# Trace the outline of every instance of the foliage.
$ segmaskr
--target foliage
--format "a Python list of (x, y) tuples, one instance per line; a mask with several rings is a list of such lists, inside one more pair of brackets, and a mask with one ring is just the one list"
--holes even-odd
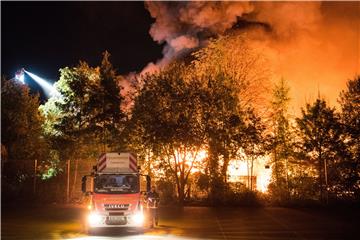
[(54, 147), (59, 149), (62, 154), (62, 159), (70, 158), (75, 153), (79, 156), (87, 157), (93, 155), (97, 155), (102, 151), (106, 151), (108, 147), (113, 148), (119, 147), (117, 141), (120, 136), (125, 116), (120, 108), (123, 99), (120, 94), (119, 77), (109, 61), (109, 53), (105, 51), (100, 67), (90, 67), (86, 62), (82, 62), (76, 67), (66, 67), (60, 70), (61, 78), (55, 85), (61, 96), (57, 96), (50, 98), (46, 104), (42, 107), (46, 120), (44, 127), (47, 134), (52, 140)]
[(175, 191), (176, 193), (175, 187), (173, 183), (174, 182), (170, 180), (165, 178), (163, 178), (156, 182), (157, 188), (160, 194), (161, 204), (172, 204), (174, 203), (176, 199), (175, 196)]
[(317, 169), (318, 183), (320, 191), (320, 199), (324, 199), (324, 188), (328, 189), (329, 185), (333, 184), (337, 177), (336, 167), (339, 160), (339, 153), (342, 147), (342, 144), (340, 136), (341, 131), (339, 123), (339, 116), (335, 113), (335, 109), (327, 106), (325, 100), (318, 98), (312, 105), (307, 104), (305, 109), (302, 109), (302, 117), (296, 119), (298, 126), (298, 132), (300, 141), (299, 146), (300, 153), (304, 156), (304, 159)]
[(266, 205), (267, 201), (263, 194), (259, 192), (253, 191), (248, 189), (244, 189), (246, 190), (239, 192), (229, 191), (224, 195), (224, 199), (221, 200), (220, 204), (224, 205), (225, 206), (253, 206), (251, 207), (257, 206), (261, 206)]
[[(28, 186), (32, 179), (34, 172), (34, 161), (37, 160), (39, 166), (43, 168), (48, 162), (49, 151), (48, 144), (42, 132), (43, 117), (38, 109), (39, 104), (39, 95), (31, 96), (29, 88), (13, 79), (9, 80), (2, 76), (1, 83), (1, 127), (2, 163), (2, 188), (4, 195), (4, 199), (18, 197), (18, 195), (24, 192), (32, 197), (31, 190)], [(6, 151), (6, 155), (2, 154)]]
[(30, 95), (29, 88), (14, 80), (9, 80), (2, 77), (1, 82), (1, 141), (6, 150), (8, 159), (9, 161), (14, 160), (20, 160), (29, 161), (37, 159), (42, 160), (46, 154), (46, 143), (42, 135), (42, 128), (43, 118), (38, 110), (39, 104), (39, 95), (34, 96)]
[(360, 75), (354, 79), (347, 82), (347, 89), (341, 92), (339, 102), (341, 106), (341, 122), (343, 125), (343, 141), (346, 147), (346, 158), (344, 158), (340, 166), (342, 170), (341, 175), (342, 182), (341, 187), (344, 192), (354, 193), (357, 199), (360, 199)]
[(278, 84), (276, 84), (273, 90), (273, 96), (271, 102), (271, 120), (270, 127), (272, 132), (270, 137), (272, 157), (272, 180), (273, 184), (270, 185), (274, 196), (276, 198), (284, 199), (289, 197), (289, 181), (290, 161), (293, 155), (293, 139), (294, 137), (291, 130), (290, 119), (288, 112), (288, 106), (290, 101), (289, 92), (290, 90), (285, 80), (281, 79)]
[(239, 106), (239, 100), (236, 90), (223, 73), (218, 75), (211, 75), (202, 80), (203, 85), (202, 110), (203, 111), (202, 120), (204, 127), (204, 131), (206, 135), (206, 142), (208, 146), (208, 172), (210, 176), (211, 190), (211, 195), (214, 197), (220, 195), (225, 188), (227, 167), (231, 158), (236, 155), (237, 151), (239, 148), (238, 144), (244, 135), (243, 132), (245, 125), (242, 112)]
[(209, 156), (208, 161), (212, 196), (220, 196), (227, 189), (226, 176), (229, 160), (237, 157), (241, 149), (245, 150), (250, 158), (249, 163), (252, 165), (257, 156), (263, 154), (261, 143), (262, 141), (264, 127), (259, 118), (259, 113), (263, 111), (264, 102), (266, 97), (268, 77), (268, 72), (266, 68), (266, 62), (258, 49), (254, 50), (254, 46), (246, 38), (245, 34), (234, 33), (224, 36), (220, 36), (216, 39), (210, 40), (207, 46), (201, 49), (193, 54), (194, 59), (188, 74), (195, 78), (200, 79), (204, 87), (204, 110), (203, 120), (205, 127)]
[(168, 163), (162, 166), (167, 168), (172, 174), (176, 183), (179, 200), (183, 199), (192, 169), (196, 163), (197, 155), (201, 149), (206, 149), (208, 153), (208, 161), (203, 163), (202, 169), (209, 174), (209, 183), (211, 195), (215, 197), (220, 197), (228, 187), (226, 182), (227, 176), (227, 170), (230, 159), (237, 157), (239, 150), (243, 149), (251, 158), (251, 167), (256, 157), (264, 154), (261, 144), (263, 135), (264, 127), (261, 120), (250, 106), (246, 108), (242, 105), (235, 79), (225, 71), (214, 74), (210, 71), (206, 74), (198, 74), (197, 69), (203, 59), (201, 53), (197, 54), (198, 59), (191, 64), (175, 63), (155, 74), (146, 76), (143, 80), (143, 85), (135, 99), (135, 103), (132, 114), (133, 139), (139, 143), (137, 148), (146, 147), (163, 162)]
[(197, 81), (186, 81), (184, 74), (185, 66), (181, 64), (174, 64), (166, 70), (154, 75), (147, 75), (145, 83), (135, 101), (133, 110), (132, 121), (142, 130), (140, 133), (142, 142), (146, 148), (151, 149), (155, 156), (159, 158), (170, 172), (175, 181), (178, 197), (181, 204), (185, 196), (185, 188), (196, 158), (204, 143), (204, 130), (201, 122), (200, 95), (199, 91), (200, 83)]
[(242, 139), (242, 145), (239, 141), (238, 145), (242, 146), (243, 151), (247, 158), (248, 169), (250, 169), (250, 173), (248, 174), (250, 179), (250, 191), (254, 190), (253, 187), (253, 173), (254, 161), (261, 156), (265, 155), (266, 151), (266, 145), (264, 133), (265, 129), (265, 126), (262, 121), (260, 117), (259, 117), (252, 111), (248, 111), (247, 115), (245, 120), (246, 128), (244, 132), (244, 136)]
[[(193, 69), (191, 74), (196, 77), (205, 81), (221, 77), (225, 85), (229, 87), (234, 88), (239, 100), (239, 106), (243, 109), (256, 107), (259, 110), (263, 111), (265, 106), (269, 83), (269, 71), (267, 62), (265, 58), (261, 53), (261, 49), (253, 43), (249, 41), (246, 34), (235, 31), (235, 32), (209, 40), (207, 46), (192, 54), (195, 59), (192, 63)], [(216, 87), (216, 83), (208, 87)]]

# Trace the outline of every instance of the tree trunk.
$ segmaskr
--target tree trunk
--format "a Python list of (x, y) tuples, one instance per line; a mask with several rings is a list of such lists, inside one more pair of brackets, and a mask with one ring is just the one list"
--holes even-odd
[(325, 157), (324, 162), (324, 167), (325, 183), (325, 199), (327, 205), (328, 203), (328, 180), (327, 176), (328, 178), (327, 173), (327, 161)]
[(320, 200), (322, 203), (323, 199), (323, 178), (322, 173), (323, 175), (322, 170), (322, 160), (321, 151), (319, 151), (318, 163), (319, 173), (319, 179), (320, 195)]
[(285, 159), (285, 163), (286, 179), (287, 195), (288, 199), (290, 199), (290, 192), (289, 181), (288, 166), (288, 158)]
[(73, 184), (70, 196), (70, 198), (73, 197), (74, 193), (76, 189), (77, 178), (78, 172), (78, 159), (76, 159), (75, 162), (75, 168), (74, 173)]
[(275, 174), (275, 181), (277, 188), (279, 185), (279, 172), (278, 163), (277, 154), (277, 150), (276, 148), (278, 147), (275, 147), (274, 152), (274, 160), (275, 170), (274, 168)]
[(222, 178), (225, 184), (227, 183), (227, 170), (229, 163), (229, 154), (227, 153), (223, 155), (224, 159), (224, 163), (223, 165), (221, 175), (222, 173)]
[(178, 195), (179, 197), (179, 205), (182, 206), (183, 206), (184, 202), (185, 194), (185, 189), (184, 182), (181, 178), (180, 183), (180, 185), (178, 189), (179, 189)]
[(250, 190), (253, 191), (253, 164), (254, 160), (252, 156), (251, 158), (251, 164), (250, 179), (250, 183), (251, 185)]
[(190, 199), (191, 195), (191, 184), (188, 184), (187, 190), (185, 196), (187, 199)]
[(218, 182), (217, 184), (218, 178), (218, 158), (215, 144), (212, 142), (210, 142), (209, 147), (209, 166), (210, 186), (210, 198), (214, 200), (217, 194), (218, 186), (217, 188)]
[(247, 183), (248, 189), (251, 189), (250, 182), (250, 170), (249, 161), (247, 158), (247, 179), (248, 185)]
[(67, 160), (67, 164), (66, 167), (67, 165), (66, 178), (66, 203), (69, 203), (70, 197), (70, 160), (71, 159)]

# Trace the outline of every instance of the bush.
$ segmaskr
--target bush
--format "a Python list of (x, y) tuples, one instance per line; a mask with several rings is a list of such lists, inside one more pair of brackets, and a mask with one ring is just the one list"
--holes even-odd
[(157, 189), (159, 193), (160, 197), (160, 200), (162, 205), (166, 205), (174, 203), (176, 201), (175, 192), (175, 188), (173, 183), (164, 179), (161, 179), (156, 182)]
[(266, 204), (266, 196), (263, 194), (259, 192), (255, 191), (251, 191), (247, 189), (246, 190), (239, 192), (230, 191), (225, 194), (223, 201), (223, 205), (230, 206), (262, 206)]

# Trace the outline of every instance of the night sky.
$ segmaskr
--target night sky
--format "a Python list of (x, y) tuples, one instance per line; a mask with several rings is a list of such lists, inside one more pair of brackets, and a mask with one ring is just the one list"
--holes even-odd
[[(151, 61), (155, 61), (161, 57), (162, 46), (154, 42), (148, 32), (154, 20), (144, 6), (144, 2), (19, 2), (1, 2), (1, 74), (11, 78), (17, 70), (23, 67), (29, 71), (51, 81), (57, 81), (59, 77), (59, 69), (68, 66), (74, 66), (82, 59), (94, 67), (100, 63), (103, 51), (108, 50), (111, 54), (111, 61), (120, 74), (124, 74), (134, 71), (139, 71)], [(28, 76), (25, 80), (32, 88), (38, 89)]]

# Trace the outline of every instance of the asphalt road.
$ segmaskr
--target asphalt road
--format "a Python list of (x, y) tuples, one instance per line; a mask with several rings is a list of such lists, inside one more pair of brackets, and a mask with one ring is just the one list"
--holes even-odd
[(262, 208), (221, 208), (187, 207), (183, 209), (169, 208), (163, 208), (160, 212), (160, 224), (158, 228), (146, 231), (142, 234), (122, 230), (120, 231), (114, 230), (101, 232), (95, 236), (88, 236), (82, 232), (81, 217), (84, 212), (81, 208), (73, 206), (51, 206), (53, 207), (33, 208), (22, 208), (2, 209), (1, 230), (1, 239), (76, 239), (80, 240), (95, 239), (172, 239), (176, 240), (197, 239), (242, 239), (246, 240), (259, 239), (269, 240), (298, 239), (305, 239), (309, 240), (318, 239), (360, 239), (360, 218), (359, 211), (341, 210), (328, 211), (312, 209)]

